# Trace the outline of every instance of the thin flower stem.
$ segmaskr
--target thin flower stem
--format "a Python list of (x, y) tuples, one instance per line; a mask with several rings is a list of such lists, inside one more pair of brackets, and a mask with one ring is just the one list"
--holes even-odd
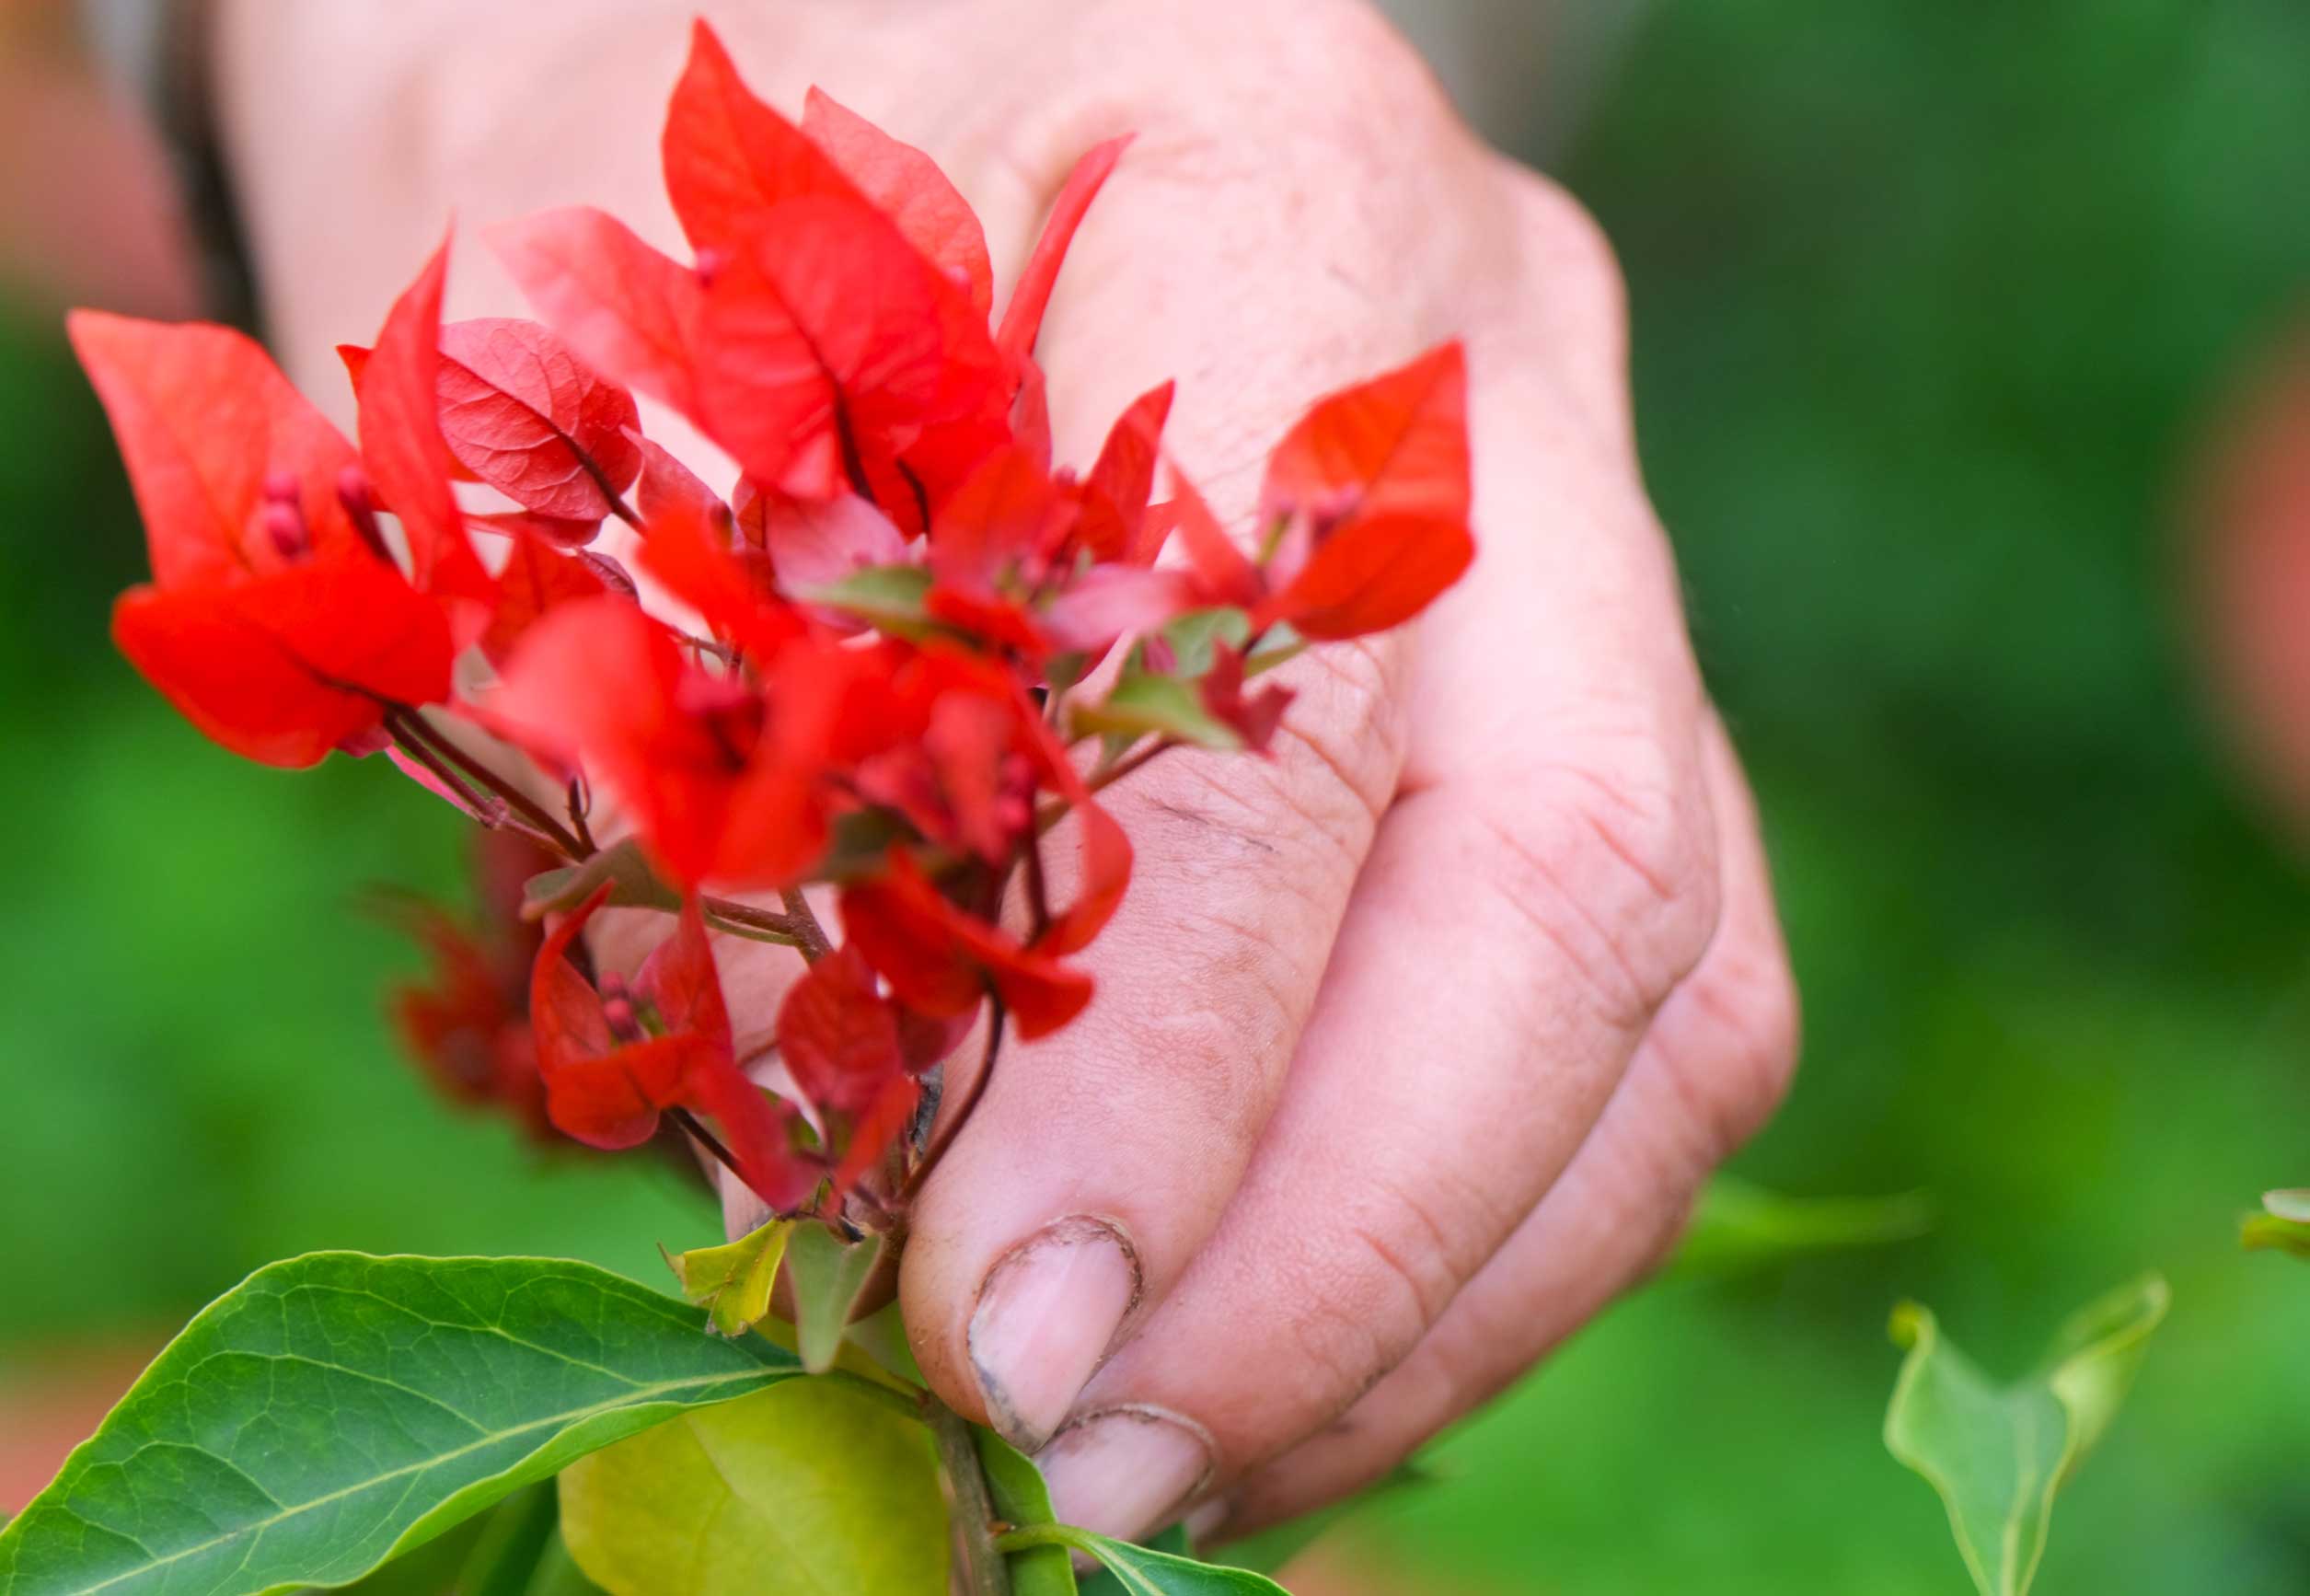
[(502, 815), (492, 813), (492, 804), (472, 792), (462, 778), (420, 740), (405, 734), (398, 725), (392, 727), (396, 746), (412, 760), (439, 780), (479, 823), (492, 828), (502, 821)]
[(924, 1417), (932, 1433), (952, 1496), (952, 1520), (961, 1552), (959, 1590), (970, 1596), (1012, 1596), (1006, 1555), (997, 1544), (998, 1536), (1010, 1529), (998, 1519), (970, 1425), (927, 1389), (920, 1397)]
[(832, 944), (799, 886), (784, 889), (781, 896), (787, 910), (785, 930), (793, 936), (806, 961), (814, 964), (832, 950)]
[(902, 1214), (931, 1174), (976, 1110), (990, 1081), (1005, 1033), (1008, 1012), (999, 996), (990, 998), (989, 1029), (978, 1069), (962, 1102), (946, 1116), (946, 1128), (906, 1181), (893, 1204)]
[(743, 1181), (745, 1176), (733, 1154), (687, 1108), (677, 1105), (666, 1110), (668, 1117), (707, 1152), (732, 1173)]
[(574, 834), (583, 846), (591, 852), (599, 850), (587, 824), (586, 804), (583, 802), (583, 792), (579, 777), (572, 776), (566, 785), (566, 808)]
[(422, 739), (431, 749), (456, 767), (468, 781), (491, 792), (537, 829), (558, 850), (575, 863), (591, 857), (593, 850), (520, 789), (464, 751), (417, 711), (405, 710), (391, 717), (394, 730), (410, 740)]
[(1024, 875), (1034, 938), (1038, 939), (1048, 930), (1052, 920), (1042, 849), (1042, 834), (1038, 829), (1029, 831), (1023, 846)]
[(803, 930), (792, 916), (759, 908), (733, 899), (705, 896), (699, 898), (701, 910), (707, 914), (749, 930), (781, 936), (800, 946)]

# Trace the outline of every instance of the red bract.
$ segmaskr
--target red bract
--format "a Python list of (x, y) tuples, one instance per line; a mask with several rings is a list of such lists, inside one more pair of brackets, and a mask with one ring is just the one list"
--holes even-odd
[(825, 753), (848, 679), (860, 665), (838, 652), (802, 642), (766, 665), (764, 686), (696, 664), (670, 631), (622, 599), (606, 597), (559, 607), (532, 629), (483, 706), (491, 724), (565, 765), (574, 765), (624, 806), (660, 868), (679, 884), (780, 885), (799, 877), (824, 852), (835, 797), (823, 781)]
[(490, 230), (490, 242), (529, 300), (590, 364), (688, 416), (696, 414), (695, 365), (703, 289), (693, 271), (649, 246), (616, 219), (591, 207), (571, 207), (504, 223)]
[(444, 598), (458, 642), (471, 642), (485, 626), (495, 590), (471, 546), (450, 483), (452, 459), (438, 422), (440, 308), (448, 249), (445, 241), (391, 309), (356, 383), (364, 462), (384, 503), (398, 517), (408, 540), (414, 584)]
[(640, 472), (641, 455), (627, 433), (639, 420), (631, 394), (595, 374), (556, 334), (536, 323), (508, 318), (480, 318), (443, 327), (439, 379), (441, 428), (452, 454), (467, 470), (534, 513), (570, 521), (597, 521), (622, 509), (620, 496)]
[(1022, 1037), (1033, 1038), (1059, 1028), (1082, 1010), (1091, 997), (1091, 978), (1045, 953), (1038, 953), (992, 923), (951, 903), (909, 859), (895, 855), (883, 878), (844, 889), (839, 912), (849, 941), (887, 981), (902, 1001), (930, 1016), (965, 1014), (990, 994), (999, 996)]
[(1256, 626), (1285, 620), (1310, 640), (1339, 639), (1390, 628), (1409, 619), (1460, 577), (1474, 556), (1467, 524), (1471, 493), (1465, 421), (1465, 367), (1461, 347), (1453, 341), (1380, 378), (1343, 390), (1320, 401), (1280, 444), (1271, 458), (1262, 498), (1263, 515), (1285, 529), (1270, 574), (1277, 589), (1253, 616)]
[(173, 327), (82, 311), (70, 321), (73, 342), (110, 417), (144, 521), (156, 582), (125, 594), (114, 608), (114, 639), (138, 669), (204, 733), (237, 753), (270, 765), (308, 766), (340, 745), (368, 743), (393, 705), (429, 702), (446, 696), (453, 645), (440, 607), (412, 588), (355, 518), (367, 511), (354, 451), (293, 388), (259, 348), (236, 331), (204, 325)]
[(520, 836), (502, 830), (480, 833), (481, 915), (474, 923), (422, 901), (388, 901), (383, 908), (429, 953), (432, 966), (425, 981), (404, 984), (388, 995), (388, 1012), (404, 1045), (445, 1094), (462, 1104), (502, 1108), (531, 1135), (543, 1139), (551, 1132), (528, 1017), (531, 970), (542, 933), (519, 915), (523, 881), (553, 862)]
[(814, 87), (807, 95), (802, 130), (856, 186), (860, 192), (883, 210), (918, 252), (958, 283), (973, 309), (982, 318), (990, 311), (993, 275), (982, 227), (975, 214), (930, 156), (895, 139)]
[(631, 984), (589, 981), (571, 957), (578, 935), (609, 895), (606, 886), (555, 927), (541, 943), (532, 975), (531, 1015), (549, 1115), (558, 1129), (593, 1147), (614, 1150), (640, 1145), (655, 1134), (662, 1112), (681, 1107), (716, 1118), (744, 1178), (772, 1207), (791, 1208), (816, 1184), (819, 1173), (791, 1151), (782, 1114), (742, 1075), (733, 1055), (729, 1021), (701, 916), (694, 903), (685, 907), (673, 935), (649, 956)]

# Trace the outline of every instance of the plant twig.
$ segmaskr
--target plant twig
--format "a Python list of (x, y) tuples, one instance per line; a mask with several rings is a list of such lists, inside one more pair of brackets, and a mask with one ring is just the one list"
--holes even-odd
[(945, 1131), (926, 1153), (922, 1161), (908, 1176), (893, 1205), (903, 1213), (959, 1135), (981, 1100), (993, 1072), (1006, 1027), (1007, 1011), (999, 996), (990, 998), (989, 1029), (978, 1069), (964, 1097), (948, 1116)]
[(925, 1417), (932, 1433), (952, 1495), (952, 1519), (961, 1551), (960, 1589), (970, 1596), (1011, 1596), (1011, 1584), (1006, 1557), (996, 1538), (1010, 1528), (998, 1519), (969, 1424), (926, 1389), (921, 1399)]
[(686, 1107), (676, 1105), (665, 1110), (669, 1118), (701, 1148), (743, 1182), (745, 1175), (732, 1152)]
[(831, 943), (799, 886), (788, 887), (781, 895), (787, 910), (785, 931), (793, 937), (806, 961), (813, 964), (831, 951)]
[(454, 766), (468, 781), (499, 797), (574, 862), (589, 858), (594, 850), (581, 842), (568, 828), (516, 786), (466, 752), (415, 711), (403, 710), (387, 718), (392, 729), (410, 742), (422, 740), (426, 746)]

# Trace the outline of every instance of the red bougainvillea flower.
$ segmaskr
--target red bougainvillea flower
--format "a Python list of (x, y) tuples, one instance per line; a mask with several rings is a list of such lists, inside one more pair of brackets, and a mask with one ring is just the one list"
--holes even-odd
[(1254, 631), (1287, 622), (1307, 640), (1335, 640), (1392, 628), (1417, 613), (1463, 573), (1473, 559), (1463, 351), (1452, 341), (1381, 377), (1341, 390), (1319, 401), (1279, 444), (1270, 460), (1260, 507), (1273, 549), (1261, 564), (1234, 547), (1192, 485), (1177, 480), (1174, 506), (1178, 533), (1207, 601), (1251, 609)]
[(881, 991), (872, 968), (856, 948), (844, 947), (815, 961), (781, 1003), (777, 1028), (780, 1054), (799, 1089), (817, 1110), (840, 1154), (835, 1181), (837, 1193), (848, 1189), (877, 1162), (913, 1117), (921, 1097), (918, 1070), (928, 1066), (908, 1058), (903, 1010)]
[(537, 1139), (551, 1134), (528, 1016), (531, 973), (543, 931), (520, 913), (525, 881), (557, 863), (553, 857), (514, 831), (501, 829), (478, 832), (481, 912), (472, 922), (433, 904), (389, 899), (383, 907), (387, 918), (403, 927), (430, 955), (427, 978), (401, 985), (387, 995), (387, 1013), (404, 1046), (436, 1086), (456, 1103), (502, 1108)]
[(729, 1019), (701, 916), (694, 902), (685, 907), (673, 935), (649, 956), (630, 984), (610, 978), (591, 982), (572, 957), (578, 935), (610, 892), (606, 886), (556, 926), (540, 945), (532, 977), (530, 1006), (538, 1062), (551, 1122), (566, 1135), (606, 1151), (639, 1146), (656, 1133), (661, 1114), (678, 1107), (715, 1118), (744, 1179), (773, 1208), (791, 1209), (817, 1184), (821, 1172), (793, 1152), (785, 1129), (789, 1116), (744, 1077), (733, 1055)]
[(560, 606), (538, 622), (514, 653), (501, 684), (479, 706), (487, 724), (564, 767), (574, 766), (623, 806), (657, 865), (682, 885), (780, 885), (799, 878), (824, 852), (837, 794), (824, 781), (827, 748), (850, 681), (873, 664), (868, 655), (799, 640), (766, 665), (761, 684), (700, 665), (672, 632), (621, 598), (605, 597)]
[(1115, 140), (1087, 155), (1065, 188), (997, 330), (987, 325), (993, 287), (982, 230), (966, 204), (931, 160), (814, 91), (799, 127), (748, 91), (712, 29), (699, 22), (669, 108), (661, 146), (668, 196), (699, 260), (694, 270), (664, 256), (597, 211), (551, 212), (497, 229), (491, 239), (531, 299), (588, 361), (686, 413), (736, 458), (758, 492), (808, 503), (859, 493), (909, 536), (923, 532), (939, 505), (1012, 435), (1014, 407), (1031, 383), (1033, 345), (1067, 246), (1123, 146)]
[(167, 326), (82, 311), (69, 322), (74, 344), (110, 414), (144, 521), (155, 581), (124, 595), (114, 608), (114, 640), (136, 667), (201, 730), (234, 752), (272, 766), (308, 767), (339, 746), (369, 747), (389, 707), (438, 700), (447, 693), (453, 639), (440, 606), (414, 588), (387, 555), (369, 506), (367, 487), (352, 448), (292, 388), (259, 347), (233, 330), (206, 325)]
[[(527, 320), (490, 317), (443, 326), (436, 375), (439, 424), (457, 477), (499, 490), (529, 513), (515, 523), (567, 544), (589, 541), (606, 516), (630, 514), (620, 496), (633, 482), (641, 464), (637, 410), (630, 392), (594, 372), (552, 330)], [(339, 350), (358, 389), (373, 352), (347, 344)], [(478, 517), (485, 525), (501, 525), (498, 517)]]
[(1038, 951), (992, 922), (951, 902), (908, 857), (897, 854), (882, 878), (845, 888), (838, 904), (847, 939), (888, 982), (903, 1003), (938, 1018), (968, 1013), (991, 992), (999, 997), (1021, 1035), (1030, 1039), (1057, 1029), (1075, 1017), (1090, 1000), (1093, 985), (1088, 974), (1063, 965), (1054, 953)]

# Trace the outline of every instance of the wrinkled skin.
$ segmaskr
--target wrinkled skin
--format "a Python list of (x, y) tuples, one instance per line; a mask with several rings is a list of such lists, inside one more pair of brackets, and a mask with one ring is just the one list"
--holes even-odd
[[(1151, 1452), (1140, 1413), (1062, 1436), (1049, 1461), (1064, 1513), (1128, 1533), (1193, 1493), (1203, 1523), (1249, 1529), (1360, 1486), (1530, 1365), (1638, 1277), (1674, 1236), (1698, 1184), (1778, 1101), (1795, 1056), (1795, 1007), (1748, 790), (1696, 676), (1668, 547), (1634, 460), (1620, 284), (1604, 240), (1565, 194), (1475, 143), (1402, 42), (1358, 6), (1288, 0), (778, 0), (718, 8), (714, 20), (757, 89), (795, 111), (810, 82), (936, 156), (986, 220), (1000, 298), (1072, 158), (1110, 133), (1139, 135), (1077, 240), (1042, 339), (1060, 457), (1083, 460), (1133, 395), (1179, 377), (1170, 444), (1226, 518), (1248, 514), (1264, 453), (1311, 399), (1456, 334), (1468, 342), (1479, 553), (1473, 572), (1412, 630), (1305, 656), (1276, 760), (1172, 756), (1112, 794), (1138, 850), (1133, 892), (1090, 958), (1100, 993), (1080, 1022), (1048, 1041), (1009, 1047), (976, 1114), (919, 1200), (900, 1290), (923, 1370), (957, 1409), (988, 1414), (969, 1327), (982, 1283), (1014, 1247), (1066, 1216), (1099, 1216), (1130, 1236), (1140, 1279), (1110, 1355), (1068, 1403), (1122, 1301), (1034, 1344), (1045, 1354), (989, 1416), (1033, 1442), (1060, 1418), (1152, 1404), (1213, 1449), (1207, 1471)], [(651, 136), (683, 52), (686, 6), (604, 0), (343, 7), (246, 0), (222, 7), (220, 85), (276, 330), (292, 376), (332, 394), (330, 341), (364, 329), (455, 211), (468, 228), (553, 203), (600, 202), (674, 249)], [(793, 962), (756, 947), (723, 952), (740, 1032), (767, 1028)], [(468, 244), (452, 282), (451, 316), (521, 312), (501, 272)]]

